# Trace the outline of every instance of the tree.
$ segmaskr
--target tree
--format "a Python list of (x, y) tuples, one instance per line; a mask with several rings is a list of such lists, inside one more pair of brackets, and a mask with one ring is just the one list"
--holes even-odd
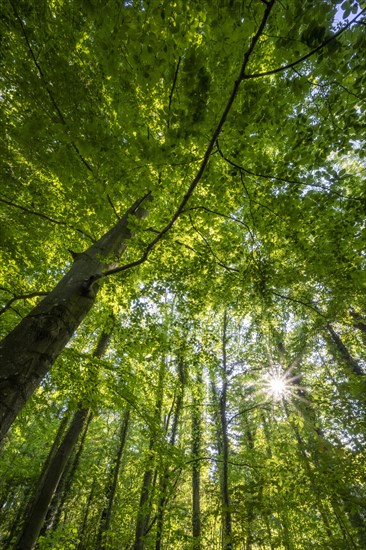
[[(56, 525), (39, 537), (40, 548), (121, 546), (181, 548), (223, 546), (217, 519), (226, 513), (226, 547), (269, 548), (362, 547), (365, 532), (364, 407), (365, 230), (364, 226), (365, 112), (365, 2), (343, 1), (256, 0), (252, 2), (159, 2), (155, 0), (19, 2), (8, 0), (1, 7), (0, 169), (3, 175), (0, 197), (2, 273), (0, 283), (1, 358), (0, 375), (2, 456), (0, 478), (2, 544), (10, 539), (37, 482), (63, 413), (90, 399), (95, 413)], [(116, 321), (115, 335), (105, 358), (94, 365), (89, 350), (112, 311)], [(127, 409), (133, 421), (118, 473), (117, 433), (122, 444), (121, 417)], [(177, 360), (184, 346), (185, 391), (179, 398)], [(170, 446), (166, 417), (180, 428)], [(228, 319), (225, 341), (219, 331), (226, 310)], [(87, 377), (91, 363), (97, 376)], [(212, 399), (212, 382), (220, 399)], [(216, 451), (219, 426), (221, 448)]]

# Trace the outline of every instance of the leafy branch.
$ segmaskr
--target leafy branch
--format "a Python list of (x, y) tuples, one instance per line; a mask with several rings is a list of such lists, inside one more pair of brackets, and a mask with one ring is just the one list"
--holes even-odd
[[(278, 68), (266, 71), (260, 73), (245, 75), (244, 78), (247, 79), (253, 79), (276, 74), (280, 73), (292, 68), (308, 59), (321, 50), (330, 43), (337, 38), (347, 30), (352, 24), (356, 23), (360, 16), (366, 13), (366, 7), (354, 18), (339, 30), (330, 37), (324, 41), (318, 46), (297, 60)], [(361, 24), (365, 24), (363, 20), (357, 22)]]
[[(13, 9), (15, 15), (20, 25), (22, 33), (26, 42), (28, 49), (32, 59), (42, 81), (46, 91), (62, 125), (66, 127), (66, 121), (64, 116), (47, 81), (45, 74), (42, 69), (35, 55), (32, 47), (29, 40), (23, 21), (19, 15), (17, 10), (14, 4), (13, 0), (9, 0)], [(71, 141), (71, 145), (81, 161), (87, 169), (87, 170), (93, 174), (94, 172), (90, 164), (86, 160), (81, 153), (74, 141)]]
[(4, 314), (8, 309), (11, 309), (12, 304), (17, 301), (22, 300), (30, 299), (35, 297), (46, 296), (50, 293), (48, 292), (39, 291), (35, 291), (30, 293), (22, 295), (15, 295), (2, 307), (0, 311), (0, 315)]
[(70, 228), (79, 233), (90, 240), (91, 242), (95, 243), (95, 239), (89, 234), (73, 225), (61, 220), (57, 220), (40, 212), (35, 211), (6, 199), (0, 198), (0, 202), (12, 207), (19, 209), (26, 213), (34, 215), (40, 217), (45, 220), (57, 225), (62, 225)]
[(255, 35), (252, 38), (249, 46), (244, 55), (243, 62), (238, 77), (235, 81), (228, 100), (217, 125), (212, 135), (196, 175), (192, 181), (175, 212), (168, 223), (160, 232), (147, 246), (144, 252), (140, 258), (127, 264), (106, 271), (89, 279), (88, 284), (89, 288), (99, 279), (115, 274), (120, 273), (140, 265), (146, 261), (152, 250), (163, 238), (172, 227), (183, 212), (186, 205), (201, 180), (218, 138), (226, 121), (235, 99), (238, 93), (240, 85), (245, 77), (245, 71), (250, 59), (252, 53), (262, 34), (274, 4), (276, 0), (271, 0), (268, 4), (263, 15), (262, 20)]

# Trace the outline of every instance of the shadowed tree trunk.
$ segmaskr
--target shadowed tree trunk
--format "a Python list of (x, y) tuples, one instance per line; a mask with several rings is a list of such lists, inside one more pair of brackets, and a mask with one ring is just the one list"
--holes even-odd
[(93, 417), (92, 411), (90, 412), (87, 418), (78, 449), (73, 460), (68, 462), (54, 495), (43, 526), (40, 535), (44, 535), (49, 530), (56, 529), (60, 521), (62, 511), (71, 488), (80, 460), (83, 450), (86, 437), (90, 423)]
[(31, 510), (19, 539), (15, 545), (14, 549), (19, 550), (31, 550), (35, 545), (53, 495), (68, 460), (76, 444), (78, 438), (81, 432), (88, 414), (88, 409), (81, 409), (76, 412), (68, 430), (51, 463), (42, 481), (41, 479), (41, 486), (37, 494)]
[[(156, 541), (155, 550), (161, 550), (162, 546), (162, 541), (164, 520), (164, 516), (168, 498), (168, 490), (170, 474), (167, 465), (161, 475), (160, 490), (160, 496), (158, 505), (157, 518)], [(178, 427), (182, 410), (185, 382), (185, 365), (182, 360), (180, 360), (178, 366), (179, 387), (178, 387), (172, 426), (169, 443), (170, 447), (173, 449), (176, 442)]]
[[(82, 432), (91, 411), (89, 408), (80, 408), (74, 415), (70, 425), (61, 443), (53, 453), (52, 457), (47, 460), (47, 465), (45, 473), (40, 480), (38, 489), (22, 532), (14, 548), (17, 550), (26, 550), (34, 548), (41, 529), (43, 525), (47, 512), (66, 466), (75, 449), (79, 437)], [(110, 340), (112, 329), (108, 332), (102, 332), (93, 356), (101, 358), (105, 352)]]
[[(192, 550), (201, 550), (201, 517), (200, 494), (200, 462), (199, 460), (201, 452), (201, 414), (200, 407), (201, 403), (200, 394), (198, 397), (194, 394), (192, 405), (192, 460), (192, 525), (193, 545)], [(200, 393), (202, 385), (202, 377), (201, 373), (198, 373), (197, 380), (197, 388)]]
[(352, 357), (347, 348), (343, 342), (340, 336), (336, 333), (331, 325), (327, 322), (326, 328), (331, 337), (334, 344), (340, 355), (350, 371), (354, 374), (358, 376), (365, 376), (365, 374), (356, 360)]
[(147, 213), (140, 206), (146, 197), (137, 200), (116, 225), (84, 252), (77, 255), (72, 267), (56, 286), (18, 325), (0, 344), (0, 441), (4, 437), (15, 418), (60, 354), (94, 303), (98, 286), (89, 287), (89, 283), (111, 265), (106, 260), (112, 256), (119, 258), (126, 248), (126, 242), (133, 236), (128, 227), (128, 216), (132, 214), (141, 219)]
[(163, 386), (165, 374), (165, 364), (163, 361), (160, 367), (156, 401), (155, 405), (154, 424), (152, 427), (152, 434), (150, 438), (147, 456), (147, 466), (143, 476), (139, 504), (136, 521), (135, 538), (133, 550), (143, 550), (145, 546), (145, 536), (148, 530), (151, 510), (151, 496), (154, 476), (155, 454), (154, 452), (157, 440), (158, 433), (161, 425), (161, 413), (163, 398)]
[(31, 512), (34, 501), (38, 498), (39, 492), (41, 488), (48, 470), (49, 466), (53, 461), (63, 437), (69, 420), (69, 415), (65, 414), (62, 419), (57, 430), (52, 446), (42, 468), (42, 471), (38, 479), (36, 489), (31, 488), (28, 492), (29, 497), (27, 506), (21, 506), (16, 516), (16, 522), (13, 524), (8, 537), (6, 541), (4, 541), (4, 546), (7, 547), (11, 544), (17, 533), (19, 533), (19, 527), (22, 523), (22, 518), (27, 518)]
[(106, 488), (106, 502), (102, 512), (98, 532), (96, 546), (97, 550), (104, 550), (107, 541), (105, 537), (110, 527), (113, 504), (116, 492), (122, 456), (126, 441), (130, 417), (130, 409), (128, 407), (124, 414), (119, 435), (119, 443), (113, 467), (111, 468), (108, 482)]

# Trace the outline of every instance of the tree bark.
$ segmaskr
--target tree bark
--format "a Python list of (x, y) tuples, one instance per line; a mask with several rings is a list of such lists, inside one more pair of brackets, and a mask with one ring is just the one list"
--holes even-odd
[(354, 374), (358, 376), (365, 376), (365, 374), (355, 359), (351, 355), (343, 342), (341, 338), (334, 330), (330, 323), (327, 323), (326, 327), (328, 332), (329, 333), (334, 344), (340, 355), (350, 371)]
[(131, 238), (132, 234), (128, 227), (128, 216), (133, 215), (139, 218), (144, 217), (147, 211), (139, 207), (146, 197), (142, 197), (132, 206), (116, 225), (83, 253), (78, 254), (70, 270), (61, 280), (50, 294), (37, 305), (0, 344), (0, 441), (4, 437), (15, 418), (53, 364), (95, 302), (97, 285), (90, 288), (88, 283), (110, 266), (108, 260), (111, 256), (118, 257), (125, 251), (127, 240)]
[[(70, 425), (65, 435), (58, 448), (54, 445), (48, 459), (39, 483), (39, 488), (37, 492), (27, 519), (23, 530), (14, 548), (16, 550), (26, 550), (34, 548), (51, 502), (67, 464), (74, 451), (76, 445), (91, 412), (89, 408), (80, 408), (74, 415)], [(103, 331), (99, 339), (96, 349), (93, 354), (94, 357), (101, 358), (105, 352), (110, 340), (112, 332), (112, 328), (108, 331)]]
[[(168, 499), (168, 493), (169, 479), (170, 475), (168, 465), (161, 474), (160, 491), (160, 496), (158, 505), (157, 518), (156, 541), (155, 550), (161, 550), (165, 511)], [(176, 441), (178, 429), (183, 403), (185, 380), (185, 366), (183, 361), (179, 361), (178, 368), (179, 386), (177, 391), (177, 395), (169, 443), (170, 447), (174, 448)]]
[(81, 432), (88, 414), (88, 409), (81, 409), (76, 412), (68, 430), (55, 456), (50, 465), (42, 483), (42, 485), (34, 502), (29, 516), (22, 533), (14, 547), (14, 550), (29, 550), (33, 549), (35, 545), (53, 495), (68, 460), (76, 444), (78, 438)]
[(153, 484), (154, 474), (155, 453), (154, 453), (157, 437), (157, 432), (161, 423), (161, 413), (163, 398), (163, 387), (165, 372), (165, 365), (163, 361), (159, 371), (159, 376), (156, 401), (155, 406), (154, 425), (152, 429), (147, 457), (147, 466), (143, 476), (138, 510), (137, 514), (134, 545), (132, 550), (143, 550), (145, 546), (145, 536), (148, 529), (151, 510), (151, 496)]
[[(193, 545), (192, 550), (201, 550), (201, 517), (200, 494), (200, 463), (199, 459), (201, 452), (201, 421), (200, 404), (199, 399), (195, 396), (193, 396), (192, 411), (192, 460), (192, 525)], [(197, 377), (197, 384), (201, 388), (202, 380), (201, 372)]]
[(219, 393), (214, 382), (212, 388), (215, 405), (218, 409), (219, 417), (217, 420), (217, 445), (220, 464), (219, 470), (220, 476), (221, 505), (222, 509), (222, 544), (223, 550), (232, 550), (232, 527), (231, 506), (229, 488), (229, 439), (228, 434), (227, 411), (228, 372), (227, 357), (227, 326), (228, 322), (226, 310), (225, 310), (223, 324), (222, 349), (222, 364), (221, 368), (222, 376), (222, 389)]
[(91, 420), (92, 420), (93, 416), (92, 412), (90, 412), (87, 419), (80, 441), (79, 447), (73, 460), (68, 462), (54, 495), (47, 513), (45, 521), (41, 531), (40, 535), (44, 535), (49, 530), (56, 529), (60, 521), (60, 519), (65, 502), (70, 491), (79, 462), (83, 451), (85, 440)]
[(102, 511), (98, 532), (96, 546), (97, 550), (104, 550), (106, 547), (106, 542), (105, 537), (106, 533), (109, 529), (111, 520), (113, 504), (116, 492), (122, 456), (126, 441), (130, 417), (130, 410), (128, 407), (125, 411), (119, 436), (119, 443), (114, 465), (110, 472), (109, 481), (106, 488), (106, 503)]

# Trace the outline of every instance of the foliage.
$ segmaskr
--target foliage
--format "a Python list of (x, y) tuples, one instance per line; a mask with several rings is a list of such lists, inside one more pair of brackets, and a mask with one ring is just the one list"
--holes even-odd
[[(106, 547), (121, 548), (133, 544), (144, 473), (152, 467), (145, 548), (155, 548), (160, 498), (165, 497), (162, 548), (195, 548), (192, 533), (192, 463), (199, 463), (201, 506), (201, 548), (222, 548), (220, 520), (223, 516), (219, 407), (225, 379), (227, 384), (228, 475), (232, 521), (231, 548), (322, 548), (364, 548), (366, 544), (365, 439), (365, 377), (355, 373), (327, 328), (329, 323), (363, 373), (366, 324), (365, 283), (365, 85), (365, 2), (274, 0), (203, 2), (64, 0), (33, 2), (7, 0), (1, 4), (0, 156), (2, 179), (0, 198), (1, 234), (1, 333), (4, 337), (65, 274), (76, 257), (112, 227), (136, 199), (151, 191), (152, 199), (145, 219), (128, 218), (133, 236), (115, 272), (101, 278), (97, 302), (16, 421), (1, 453), (0, 480), (2, 545), (9, 548), (19, 532), (62, 417), (82, 404), (94, 411), (84, 447), (56, 525), (42, 533), (38, 548), (95, 547), (111, 467), (114, 463), (123, 413), (129, 407), (131, 418), (122, 458)], [(103, 359), (92, 356), (99, 335), (114, 323), (112, 341)], [(199, 410), (200, 457), (192, 456), (192, 410)], [(184, 363), (186, 371), (176, 442), (170, 443)], [(268, 377), (276, 373), (284, 377), (287, 387), (279, 400), (268, 389)], [(227, 371), (223, 377), (223, 315), (228, 318)]]

